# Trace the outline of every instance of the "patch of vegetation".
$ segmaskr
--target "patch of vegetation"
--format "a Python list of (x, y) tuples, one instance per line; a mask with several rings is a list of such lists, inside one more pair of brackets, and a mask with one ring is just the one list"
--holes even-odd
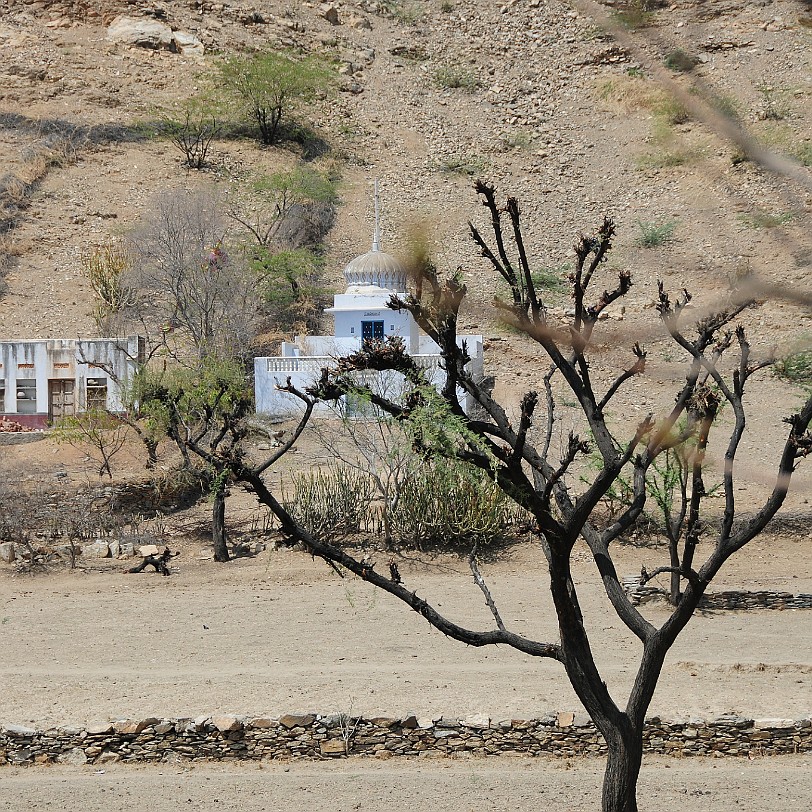
[[(808, 388), (812, 388), (812, 349), (805, 348), (792, 351), (782, 358), (778, 359), (772, 368), (775, 376), (783, 380)], [(809, 345), (808, 336), (804, 344)]]
[(485, 162), (480, 156), (451, 156), (440, 163), (439, 167), (442, 172), (464, 175), (472, 177), (481, 174), (485, 167)]
[(637, 224), (639, 230), (639, 234), (637, 240), (638, 245), (645, 248), (652, 248), (659, 247), (671, 241), (677, 224), (675, 220), (662, 220), (654, 222), (648, 222), (638, 221)]
[(403, 2), (403, 0), (379, 0), (378, 4), (385, 13), (404, 24), (412, 25), (419, 21), (425, 14), (425, 10), (421, 2)]
[(796, 153), (797, 159), (805, 166), (812, 166), (812, 141), (805, 141), (798, 149)]
[(531, 275), (534, 286), (538, 292), (545, 291), (555, 295), (562, 295), (568, 290), (568, 275), (570, 272), (570, 264), (565, 262), (555, 266), (546, 266), (534, 271)]
[(664, 169), (677, 167), (689, 163), (696, 158), (697, 153), (689, 150), (682, 150), (678, 149), (674, 150), (662, 149), (664, 150), (651, 151), (639, 156), (636, 162), (639, 169)]
[(653, 110), (655, 114), (669, 125), (678, 125), (686, 123), (690, 120), (690, 114), (686, 107), (677, 99), (666, 94), (661, 100), (654, 105)]
[(688, 53), (679, 47), (666, 55), (663, 61), (664, 66), (676, 72), (687, 73), (691, 72), (698, 65), (700, 60), (696, 56)]
[(658, 169), (671, 168), (687, 164), (696, 161), (701, 155), (701, 149), (685, 145), (665, 119), (657, 118), (653, 126), (650, 142), (651, 147), (647, 152), (639, 156), (636, 162), (639, 169)]
[(508, 151), (516, 149), (523, 150), (529, 148), (532, 143), (533, 138), (532, 134), (524, 130), (517, 130), (515, 131), (503, 134), (500, 140), (500, 145), (503, 151)]
[(728, 118), (734, 120), (739, 120), (741, 117), (741, 107), (739, 101), (729, 94), (720, 94), (710, 99), (711, 106), (718, 112)]
[(760, 120), (775, 121), (780, 121), (789, 117), (791, 112), (789, 104), (784, 94), (773, 86), (768, 84), (763, 84), (756, 87), (761, 96), (761, 103), (757, 115)]
[(645, 78), (645, 73), (640, 67), (636, 66), (630, 66), (626, 68), (626, 73), (629, 77), (638, 78)]
[(614, 12), (612, 16), (617, 22), (627, 30), (634, 31), (642, 29), (651, 25), (653, 21), (653, 15), (651, 11), (647, 10), (643, 7), (646, 4), (642, 3), (632, 3), (626, 8)]
[(787, 211), (774, 214), (757, 209), (752, 212), (740, 215), (739, 220), (746, 226), (750, 228), (757, 229), (763, 228), (768, 229), (784, 225), (792, 221), (796, 215), (792, 212)]
[(437, 69), (435, 73), (435, 80), (438, 86), (443, 89), (461, 89), (468, 93), (472, 93), (479, 89), (481, 84), (474, 74), (466, 68), (459, 66), (446, 66)]

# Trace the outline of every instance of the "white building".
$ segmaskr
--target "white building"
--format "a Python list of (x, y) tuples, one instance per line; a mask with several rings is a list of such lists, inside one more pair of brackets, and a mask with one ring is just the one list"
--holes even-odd
[[(421, 333), (411, 314), (406, 310), (394, 311), (385, 306), (393, 294), (405, 295), (407, 287), (407, 274), (401, 263), (389, 254), (381, 251), (377, 215), (375, 237), (370, 251), (352, 260), (345, 268), (346, 291), (334, 296), (334, 306), (324, 311), (333, 315), (335, 327), (333, 336), (297, 336), (293, 342), (283, 342), (280, 356), (255, 358), (255, 391), (257, 412), (277, 417), (288, 417), (301, 413), (303, 407), (298, 399), (276, 388), (290, 378), (293, 385), (301, 390), (315, 382), (320, 376), (322, 368), (334, 366), (337, 359), (359, 350), (364, 340), (381, 340), (391, 336), (401, 336), (408, 352), (418, 364), (427, 370), (430, 382), (439, 390), (445, 382), (445, 373), (441, 366), (440, 348), (434, 341)], [(391, 373), (357, 373), (364, 383), (376, 387), (380, 394), (396, 395), (403, 382), (402, 375)], [(458, 342), (465, 341), (470, 358), (469, 369), (476, 378), (484, 375), (482, 335), (458, 336)], [(460, 401), (464, 409), (469, 410), (468, 396), (460, 390)], [(316, 409), (329, 410), (332, 405), (320, 403)]]
[(63, 339), (0, 341), (0, 416), (26, 426), (41, 428), (61, 417), (96, 408), (118, 412), (123, 411), (119, 386), (126, 385), (143, 359), (144, 340), (135, 336), (122, 339), (103, 338), (83, 340)]

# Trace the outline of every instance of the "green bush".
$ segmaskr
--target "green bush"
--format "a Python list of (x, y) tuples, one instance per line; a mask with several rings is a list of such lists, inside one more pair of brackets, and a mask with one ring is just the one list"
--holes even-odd
[(666, 55), (663, 62), (666, 67), (673, 71), (687, 73), (692, 71), (699, 62), (699, 59), (680, 48), (677, 48)]
[(259, 127), (261, 142), (267, 146), (277, 142), (280, 121), (291, 113), (302, 102), (312, 99), (318, 91), (328, 88), (332, 78), (331, 72), (320, 62), (312, 58), (295, 59), (284, 53), (267, 52), (250, 57), (233, 57), (220, 64), (218, 78), (220, 86), (233, 95), (241, 102), (247, 114)]
[(773, 369), (775, 375), (781, 379), (807, 388), (812, 387), (812, 349), (800, 349), (789, 353), (781, 359), (777, 360)]
[(261, 246), (257, 251), (254, 267), (262, 279), (261, 288), (266, 310), (278, 331), (288, 334), (299, 332), (316, 333), (328, 292), (321, 284), (323, 258), (312, 250), (305, 248), (281, 251), (274, 253)]
[(344, 536), (369, 531), (371, 517), (370, 508), (373, 498), (372, 484), (364, 474), (344, 466), (332, 466), (327, 469), (295, 475), (292, 480), (293, 489), (289, 499), (286, 493), (282, 504), (297, 523), (319, 540), (334, 541)]
[(638, 221), (638, 225), (639, 233), (637, 241), (641, 247), (650, 248), (658, 247), (672, 240), (674, 231), (676, 226), (676, 221), (672, 220), (667, 221), (649, 222)]

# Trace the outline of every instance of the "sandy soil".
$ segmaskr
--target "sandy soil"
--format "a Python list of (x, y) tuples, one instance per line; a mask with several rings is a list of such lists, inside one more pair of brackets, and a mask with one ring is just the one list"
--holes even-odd
[[(9, 577), (8, 568), (0, 575), (0, 721), (47, 726), (147, 716), (194, 716), (213, 713), (272, 714), (301, 711), (452, 716), (484, 712), (497, 719), (533, 717), (551, 710), (580, 710), (559, 665), (500, 648), (473, 649), (448, 640), (388, 596), (357, 580), (342, 580), (322, 564), (294, 551), (271, 551), (224, 566), (194, 560), (197, 547), (187, 545), (172, 578), (123, 574), (127, 562), (110, 562), (97, 568), (43, 577)], [(651, 708), (652, 715), (706, 717), (731, 712), (767, 717), (804, 717), (812, 712), (812, 625), (807, 611), (766, 611), (709, 613), (695, 618), (672, 650)], [(556, 633), (539, 551), (525, 548), (482, 568), (508, 626), (528, 636), (555, 640)], [(640, 647), (611, 612), (584, 551), (575, 567), (598, 661), (615, 698), (623, 700), (632, 680)], [(492, 620), (463, 562), (449, 557), (400, 562), (404, 580), (451, 618), (476, 628), (491, 628)], [(766, 586), (798, 592), (812, 592), (812, 567), (802, 554), (806, 540), (763, 538), (733, 565), (716, 588)], [(657, 560), (653, 551), (633, 548), (620, 553), (620, 572), (637, 572), (641, 562)], [(645, 612), (654, 622), (665, 620), (664, 607), (651, 607)]]
[[(247, 812), (284, 812), (307, 809), (311, 812), (382, 812), (397, 807), (415, 812), (479, 810), (510, 812), (542, 807), (557, 812), (574, 812), (596, 808), (601, 778), (601, 764), (593, 759), (566, 763), (539, 759), (509, 758), (497, 760), (424, 760), (381, 764), (368, 760), (321, 763), (265, 764), (252, 767), (197, 765), (191, 767), (129, 768), (118, 765), (101, 770), (54, 768), (31, 770), (9, 769), (0, 780), (0, 812), (56, 808), (101, 812), (139, 807), (159, 812), (175, 812), (180, 808), (204, 812), (238, 808)], [(812, 801), (812, 763), (808, 757), (784, 757), (765, 760), (651, 760), (643, 767), (638, 795), (641, 810), (681, 810), (685, 812), (761, 812), (769, 806), (781, 810), (806, 810)]]

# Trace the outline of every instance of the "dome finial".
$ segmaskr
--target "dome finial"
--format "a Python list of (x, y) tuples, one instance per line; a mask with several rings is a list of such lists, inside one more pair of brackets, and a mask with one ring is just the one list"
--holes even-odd
[(378, 179), (375, 179), (374, 184), (374, 201), (375, 223), (375, 227), (372, 246), (372, 251), (380, 251), (381, 246), (380, 235), (380, 217), (379, 204)]

